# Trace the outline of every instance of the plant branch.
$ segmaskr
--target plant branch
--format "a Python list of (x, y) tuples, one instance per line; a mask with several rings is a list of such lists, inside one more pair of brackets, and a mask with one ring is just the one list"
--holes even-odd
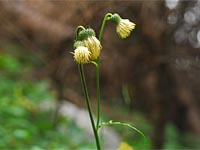
[(89, 98), (87, 87), (85, 79), (83, 65), (81, 64), (78, 65), (79, 69), (80, 75), (81, 80), (84, 93), (84, 94), (86, 101), (89, 114), (90, 119), (92, 126), (96, 142), (97, 149), (100, 150), (101, 150), (101, 146), (100, 145), (98, 133), (95, 127), (95, 125), (91, 109)]
[[(101, 116), (101, 109), (100, 104), (101, 100), (100, 93), (100, 57), (98, 57), (97, 60), (96, 75), (96, 82), (97, 98), (98, 102), (97, 107), (98, 105), (97, 115), (97, 119), (96, 128), (98, 131), (99, 127), (98, 129), (99, 125)], [(110, 19), (109, 18), (113, 15), (111, 13), (107, 13), (104, 18), (103, 20), (99, 34), (99, 37), (98, 38), (100, 42), (102, 42), (102, 38), (104, 29), (106, 24), (106, 21)]]

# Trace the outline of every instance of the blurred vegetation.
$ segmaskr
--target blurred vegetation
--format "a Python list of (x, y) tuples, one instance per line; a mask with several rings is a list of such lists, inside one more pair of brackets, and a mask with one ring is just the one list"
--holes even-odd
[[(49, 82), (44, 80), (40, 81), (28, 80), (23, 78), (24, 69), (27, 67), (28, 70), (33, 68), (30, 66), (24, 66), (24, 61), (22, 64), (18, 58), (8, 53), (0, 53), (0, 68), (1, 72), (0, 85), (0, 139), (0, 149), (29, 149), (33, 150), (46, 149), (88, 149), (96, 147), (91, 139), (87, 139), (85, 131), (79, 128), (73, 120), (69, 120), (65, 117), (60, 116), (57, 123), (58, 125), (55, 130), (52, 126), (52, 114), (53, 110), (44, 110), (42, 106), (41, 106), (45, 101), (50, 102), (55, 100), (55, 94), (49, 90)], [(16, 80), (17, 76), (19, 78)]]
[[(149, 135), (153, 134), (152, 133), (153, 127), (151, 123), (144, 115), (139, 112), (135, 112), (132, 116), (129, 111), (127, 111), (126, 107), (120, 108), (122, 107), (117, 106), (113, 106), (115, 110), (120, 110), (121, 116), (119, 115), (121, 120), (127, 121), (128, 122), (132, 122), (133, 125), (139, 129), (144, 133), (146, 137), (145, 139), (140, 135), (136, 132), (133, 132), (129, 130), (131, 129), (116, 126), (112, 126), (122, 138), (122, 141), (125, 141), (135, 149), (137, 150), (144, 149), (152, 149), (152, 142)], [(168, 123), (165, 130), (165, 143), (163, 147), (163, 149), (167, 150), (170, 149), (182, 149), (186, 150), (191, 149), (199, 149), (200, 136), (187, 132), (184, 134), (180, 133), (179, 129), (171, 123)], [(106, 118), (108, 121), (109, 119), (108, 114)]]

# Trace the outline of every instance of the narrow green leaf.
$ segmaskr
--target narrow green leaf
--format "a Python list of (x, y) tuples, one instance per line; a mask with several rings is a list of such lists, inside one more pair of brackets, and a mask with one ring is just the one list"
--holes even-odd
[(145, 138), (145, 135), (138, 129), (127, 123), (116, 122), (111, 120), (107, 122), (102, 122), (99, 126), (100, 129), (102, 126), (116, 125), (124, 126), (128, 127), (133, 130), (137, 132), (142, 136)]

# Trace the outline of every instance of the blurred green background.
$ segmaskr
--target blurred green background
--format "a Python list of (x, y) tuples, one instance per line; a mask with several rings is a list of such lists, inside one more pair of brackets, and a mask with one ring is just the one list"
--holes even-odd
[[(30, 0), (28, 1), (0, 1), (0, 129), (0, 149), (95, 149), (95, 142), (88, 130), (83, 127), (85, 123), (81, 123), (69, 116), (63, 116), (58, 113), (64, 102), (69, 102), (79, 111), (86, 109), (77, 67), (70, 52), (72, 53), (76, 27), (80, 25), (93, 28), (98, 35), (103, 18), (106, 13), (119, 13), (121, 17), (129, 19), (137, 25), (130, 37), (122, 40), (117, 36), (114, 24), (107, 22), (103, 38), (101, 57), (101, 87), (103, 120), (113, 120), (130, 123), (146, 135), (146, 139), (126, 128), (112, 126), (110, 129), (116, 133), (112, 139), (117, 139), (117, 143), (110, 142), (110, 147), (106, 147), (106, 134), (102, 132), (102, 140), (105, 144), (105, 148), (118, 147), (121, 141), (125, 141), (135, 149), (200, 149), (200, 82), (199, 78), (200, 70), (200, 0), (185, 1), (175, 0), (151, 1), (57, 1)], [(84, 66), (94, 114), (96, 113), (95, 72), (93, 65)], [(80, 114), (71, 112), (72, 117), (85, 119)], [(91, 127), (90, 122), (86, 122), (86, 126)], [(69, 113), (71, 108), (66, 107)]]

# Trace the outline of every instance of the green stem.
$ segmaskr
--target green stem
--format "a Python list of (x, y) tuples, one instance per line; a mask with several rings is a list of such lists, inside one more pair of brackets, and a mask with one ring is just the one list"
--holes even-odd
[(99, 37), (98, 38), (100, 42), (102, 42), (102, 38), (104, 29), (105, 27), (106, 21), (108, 21), (112, 15), (111, 13), (107, 13), (104, 18), (103, 20), (99, 34)]
[(84, 27), (80, 25), (80, 27), (79, 25), (76, 29), (76, 41), (78, 36), (78, 35), (80, 31), (85, 30), (85, 28)]
[(100, 67), (99, 69), (100, 65), (100, 60), (98, 57), (97, 61), (96, 74), (96, 86), (97, 90), (96, 88), (97, 92), (97, 99), (98, 103), (97, 104), (98, 108), (97, 109), (97, 118), (96, 129), (98, 130), (99, 125), (100, 121), (101, 110), (100, 103), (100, 98), (101, 100), (100, 95), (100, 72), (99, 74), (100, 70)]
[[(97, 112), (97, 120), (96, 127), (97, 131), (99, 129), (99, 125), (101, 116), (101, 112), (100, 101), (101, 100), (100, 95), (100, 57), (98, 57), (97, 60), (96, 75), (96, 84), (97, 88), (96, 86), (97, 94), (97, 98), (98, 102), (97, 107), (98, 105)], [(104, 18), (103, 20), (99, 34), (99, 37), (98, 38), (101, 43), (102, 41), (103, 33), (107, 19), (108, 21), (109, 19), (112, 15), (111, 13), (107, 13)]]
[(85, 79), (83, 65), (81, 64), (78, 65), (79, 69), (80, 75), (81, 80), (84, 93), (84, 94), (86, 101), (89, 114), (90, 119), (92, 126), (96, 142), (97, 149), (100, 150), (101, 150), (101, 146), (100, 145), (98, 133), (96, 127), (95, 129), (95, 125), (91, 109), (89, 98), (87, 87)]

